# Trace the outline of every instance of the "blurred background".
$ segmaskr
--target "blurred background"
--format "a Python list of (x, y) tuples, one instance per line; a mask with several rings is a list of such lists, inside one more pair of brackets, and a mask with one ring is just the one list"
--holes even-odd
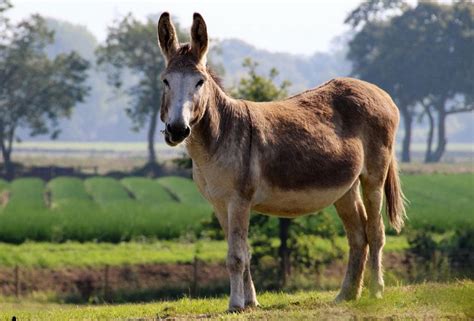
[[(400, 236), (387, 227), (388, 236), (384, 260), (388, 285), (474, 277), (474, 231), (473, 227), (474, 183), (474, 6), (471, 1), (420, 2), (399, 0), (339, 1), (184, 1), (0, 0), (0, 295), (37, 301), (94, 303), (99, 302), (145, 301), (161, 298), (228, 293), (227, 274), (225, 268), (226, 245), (209, 204), (199, 195), (191, 178), (192, 163), (182, 147), (168, 148), (164, 143), (159, 112), (162, 87), (159, 76), (165, 65), (156, 41), (156, 26), (160, 13), (170, 11), (181, 42), (188, 41), (193, 12), (200, 12), (206, 20), (211, 42), (209, 65), (221, 76), (228, 93), (235, 97), (257, 101), (277, 100), (318, 85), (335, 77), (349, 76), (373, 82), (391, 94), (402, 115), (396, 145), (405, 193), (409, 201), (407, 226)], [(251, 226), (252, 262), (258, 289), (336, 289), (342, 279), (348, 249), (341, 223), (332, 207), (316, 215), (292, 220), (253, 215)]]

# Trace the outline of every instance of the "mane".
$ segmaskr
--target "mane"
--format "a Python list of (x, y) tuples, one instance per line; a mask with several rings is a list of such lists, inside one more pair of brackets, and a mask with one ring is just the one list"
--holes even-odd
[(222, 78), (217, 74), (213, 68), (208, 65), (207, 64), (206, 69), (208, 73), (212, 79), (220, 89), (224, 92), (226, 92), (224, 87)]

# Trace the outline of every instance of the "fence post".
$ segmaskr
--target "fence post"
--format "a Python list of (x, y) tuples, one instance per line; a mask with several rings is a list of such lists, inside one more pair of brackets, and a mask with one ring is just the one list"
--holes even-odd
[(104, 299), (105, 301), (109, 301), (109, 265), (105, 265), (104, 272), (104, 287), (103, 291)]
[(196, 297), (198, 293), (198, 281), (199, 283), (198, 276), (198, 265), (199, 261), (197, 255), (194, 256), (193, 265), (193, 277), (191, 291), (192, 289), (192, 296)]
[(18, 297), (19, 297), (20, 293), (20, 282), (19, 271), (19, 267), (17, 266), (15, 266), (14, 270), (14, 274), (15, 292), (15, 296)]

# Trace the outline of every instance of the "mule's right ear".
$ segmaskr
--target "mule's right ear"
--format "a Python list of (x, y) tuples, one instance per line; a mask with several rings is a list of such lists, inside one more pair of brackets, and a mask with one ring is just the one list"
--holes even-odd
[(176, 53), (179, 47), (179, 43), (177, 37), (176, 31), (170, 19), (170, 16), (168, 12), (164, 12), (160, 17), (158, 24), (158, 29), (157, 31), (158, 35), (158, 39), (159, 45), (164, 56), (167, 62), (172, 56)]

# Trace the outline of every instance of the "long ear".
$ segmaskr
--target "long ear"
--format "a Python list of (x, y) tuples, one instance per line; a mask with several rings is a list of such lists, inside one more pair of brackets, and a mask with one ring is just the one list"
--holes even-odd
[(176, 31), (170, 19), (170, 16), (168, 12), (164, 12), (160, 17), (158, 24), (157, 35), (158, 33), (158, 39), (159, 45), (164, 56), (167, 61), (175, 54), (179, 47), (179, 43), (177, 37)]
[(207, 28), (204, 20), (202, 16), (198, 13), (194, 13), (193, 18), (193, 24), (191, 30), (191, 47), (194, 54), (198, 62), (204, 65), (206, 64), (206, 57), (208, 49), (208, 39)]

